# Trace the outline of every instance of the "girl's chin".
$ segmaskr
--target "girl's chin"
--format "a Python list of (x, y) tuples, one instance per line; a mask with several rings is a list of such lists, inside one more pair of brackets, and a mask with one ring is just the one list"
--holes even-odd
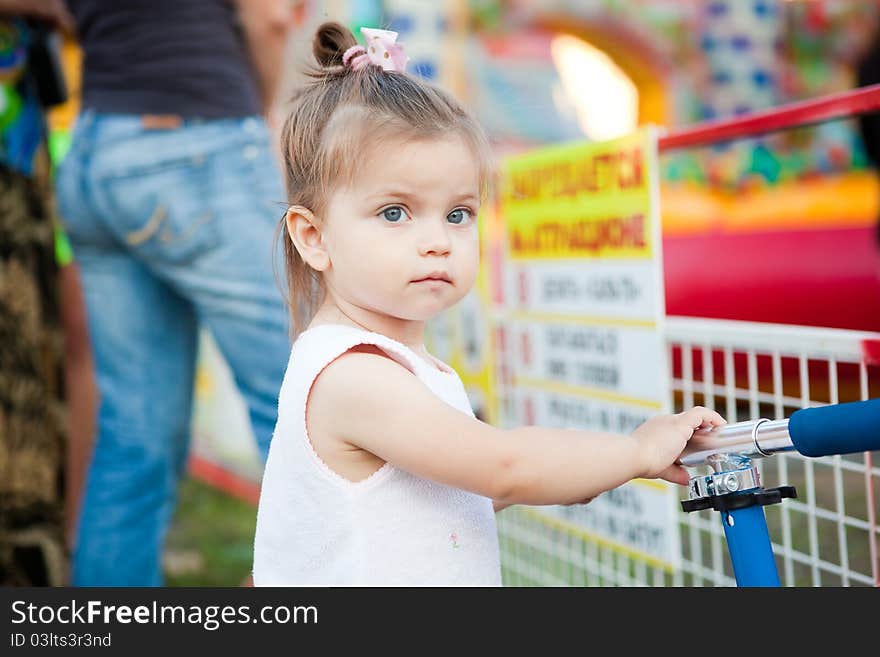
[(431, 297), (400, 299), (400, 303), (394, 306), (389, 306), (385, 304), (378, 305), (362, 304), (357, 304), (370, 312), (405, 321), (428, 321), (458, 303), (461, 298), (442, 297), (438, 295)]
[(432, 319), (446, 310), (454, 304), (443, 303), (445, 304), (438, 304), (427, 307), (424, 306), (417, 308), (410, 309), (401, 319), (405, 319), (411, 321), (427, 321)]

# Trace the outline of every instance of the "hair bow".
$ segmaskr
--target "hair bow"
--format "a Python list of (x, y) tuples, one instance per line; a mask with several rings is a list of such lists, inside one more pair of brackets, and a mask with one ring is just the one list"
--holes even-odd
[(343, 55), (343, 65), (350, 65), (352, 69), (359, 70), (369, 64), (379, 66), (385, 70), (391, 70), (403, 73), (409, 58), (404, 52), (402, 45), (396, 43), (398, 33), (393, 31), (362, 27), (360, 30), (366, 41), (367, 46), (354, 45), (347, 49)]

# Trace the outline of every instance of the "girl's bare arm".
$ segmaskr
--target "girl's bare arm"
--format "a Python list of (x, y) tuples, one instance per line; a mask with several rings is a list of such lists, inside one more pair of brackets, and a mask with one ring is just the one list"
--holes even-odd
[(534, 504), (575, 504), (634, 478), (660, 476), (677, 457), (693, 430), (683, 425), (703, 422), (690, 417), (683, 421), (670, 420), (643, 436), (532, 427), (502, 430), (468, 416), (439, 399), (407, 369), (386, 356), (362, 352), (348, 352), (329, 365), (314, 382), (309, 402), (309, 413), (319, 413), (330, 420), (322, 425), (334, 436), (418, 476), (481, 494), (499, 502)]

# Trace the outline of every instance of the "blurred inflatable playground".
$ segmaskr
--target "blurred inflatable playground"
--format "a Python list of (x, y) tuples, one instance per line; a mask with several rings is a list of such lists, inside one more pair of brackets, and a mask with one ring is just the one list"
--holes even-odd
[[(597, 139), (622, 134), (636, 125), (651, 123), (677, 131), (698, 123), (739, 116), (856, 87), (855, 68), (871, 42), (877, 22), (875, 2), (707, 2), (638, 2), (570, 3), (486, 3), (478, 46), (482, 54), (474, 92), (493, 133), (506, 150), (593, 134)], [(661, 217), (667, 314), (868, 330), (880, 329), (880, 244), (875, 237), (878, 218), (878, 187), (855, 122), (851, 117), (754, 138), (666, 150), (661, 137)], [(589, 115), (595, 104), (617, 102), (617, 107)]]

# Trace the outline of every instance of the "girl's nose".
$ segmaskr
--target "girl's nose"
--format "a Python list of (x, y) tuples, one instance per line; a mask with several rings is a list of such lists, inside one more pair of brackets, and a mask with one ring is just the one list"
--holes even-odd
[(425, 227), (420, 237), (419, 248), (419, 252), (421, 256), (434, 255), (447, 256), (451, 249), (451, 243), (447, 229), (443, 226), (432, 225), (429, 227)]

